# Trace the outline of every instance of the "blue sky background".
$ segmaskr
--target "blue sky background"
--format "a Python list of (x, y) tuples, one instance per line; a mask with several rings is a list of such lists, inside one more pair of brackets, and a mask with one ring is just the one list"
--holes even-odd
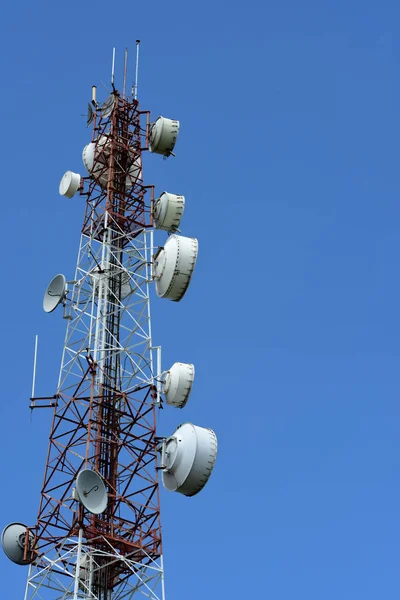
[[(399, 8), (397, 2), (282, 0), (278, 2), (106, 2), (90, 2), (19, 2), (2, 6), (0, 17), (2, 172), (2, 323), (1, 482), (1, 527), (12, 521), (35, 523), (50, 425), (50, 412), (36, 411), (30, 423), (29, 404), (34, 336), (39, 333), (37, 395), (54, 394), (66, 324), (58, 312), (45, 316), (41, 307), (44, 288), (56, 272), (73, 276), (84, 207), (79, 197), (69, 200), (58, 196), (58, 182), (67, 168), (82, 173), (81, 150), (91, 137), (83, 118), (93, 82), (106, 97), (101, 81), (109, 81), (112, 46), (117, 46), (117, 77), (121, 77), (124, 46), (129, 46), (132, 80), (135, 38), (142, 39), (139, 90), (142, 108), (182, 121), (175, 160), (145, 156), (145, 182), (187, 196), (182, 233), (199, 238), (199, 259), (189, 293), (180, 304), (153, 299), (153, 343), (163, 345), (165, 366), (177, 360), (196, 363), (196, 382), (185, 412), (163, 411), (160, 433), (169, 434), (182, 419), (213, 428), (219, 437), (219, 457), (209, 485), (193, 500), (163, 491), (162, 501), (167, 597), (173, 600), (272, 598), (276, 600), (393, 600), (399, 597), (398, 561), (400, 529), (399, 438), (399, 204), (400, 75)], [(27, 570), (12, 564), (0, 553), (1, 596), (6, 600), (22, 600)]]

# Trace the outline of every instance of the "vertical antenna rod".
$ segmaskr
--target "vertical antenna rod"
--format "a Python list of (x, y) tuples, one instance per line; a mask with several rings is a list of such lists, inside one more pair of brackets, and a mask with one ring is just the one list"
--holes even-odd
[(35, 392), (36, 369), (37, 359), (38, 339), (38, 335), (36, 333), (35, 340), (34, 358), (33, 369), (32, 389), (31, 399), (32, 398), (34, 398)]
[(111, 79), (111, 83), (114, 90), (115, 71), (115, 47), (113, 48), (112, 59), (112, 68)]
[(128, 52), (128, 48), (125, 48), (124, 61), (124, 67), (123, 86), (123, 96), (125, 99), (126, 95), (126, 88), (127, 70)]
[(139, 52), (140, 40), (136, 40), (136, 68), (135, 77), (134, 94), (134, 98), (137, 99), (138, 89), (138, 83), (139, 63)]

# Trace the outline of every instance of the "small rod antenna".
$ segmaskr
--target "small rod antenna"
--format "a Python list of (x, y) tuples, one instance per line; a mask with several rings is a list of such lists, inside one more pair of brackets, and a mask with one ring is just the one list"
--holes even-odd
[(113, 48), (112, 57), (112, 65), (111, 80), (111, 84), (114, 90), (115, 72), (115, 47)]
[(34, 358), (33, 369), (32, 389), (31, 399), (32, 398), (34, 398), (35, 394), (35, 390), (36, 370), (37, 360), (38, 340), (38, 336), (36, 333), (35, 340)]
[(127, 70), (128, 52), (128, 48), (125, 48), (124, 61), (124, 67), (123, 86), (123, 97), (126, 97), (126, 88)]
[(135, 78), (134, 95), (134, 99), (137, 99), (138, 87), (138, 83), (139, 63), (139, 52), (140, 40), (136, 40), (136, 67)]

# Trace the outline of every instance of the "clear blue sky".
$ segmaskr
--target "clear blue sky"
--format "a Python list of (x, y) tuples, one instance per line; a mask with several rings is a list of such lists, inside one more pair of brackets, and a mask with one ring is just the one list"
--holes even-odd
[[(160, 433), (169, 434), (182, 419), (216, 429), (220, 446), (216, 467), (207, 488), (193, 500), (162, 491), (162, 504), (167, 594), (168, 600), (238, 599), (313, 600), (397, 600), (400, 525), (399, 346), (399, 203), (400, 9), (394, 0), (242, 2), (98, 2), (18, 2), (2, 6), (0, 22), (1, 79), (3, 292), (0, 297), (2, 321), (1, 482), (1, 527), (12, 521), (35, 523), (51, 414), (38, 410), (30, 423), (29, 406), (34, 335), (39, 332), (38, 395), (55, 393), (65, 325), (59, 312), (45, 316), (40, 305), (46, 284), (58, 271), (73, 276), (83, 213), (80, 197), (69, 200), (58, 197), (58, 182), (67, 168), (83, 173), (80, 152), (91, 136), (84, 119), (91, 84), (109, 81), (112, 46), (116, 46), (119, 76), (124, 46), (131, 47), (131, 68), (136, 37), (141, 39), (140, 99), (143, 108), (182, 121), (175, 160), (146, 156), (144, 178), (158, 189), (185, 194), (187, 203), (182, 232), (199, 238), (199, 259), (189, 293), (180, 304), (154, 299), (154, 343), (163, 345), (165, 366), (175, 361), (195, 362), (197, 378), (186, 411), (163, 410)], [(22, 600), (27, 571), (0, 555), (1, 599)]]

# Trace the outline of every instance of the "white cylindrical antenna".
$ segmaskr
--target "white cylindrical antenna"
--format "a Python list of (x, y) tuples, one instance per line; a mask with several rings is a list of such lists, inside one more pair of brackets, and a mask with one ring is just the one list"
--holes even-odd
[(82, 549), (82, 528), (80, 528), (79, 531), (77, 555), (75, 571), (74, 591), (73, 600), (79, 600), (79, 596), (80, 596), (79, 592), (80, 574), (81, 563)]
[(112, 65), (111, 82), (112, 86), (114, 89), (115, 71), (115, 47), (113, 48), (112, 59)]
[(135, 77), (134, 94), (134, 98), (137, 99), (138, 87), (138, 83), (139, 63), (139, 52), (140, 40), (136, 40), (136, 68)]
[(97, 86), (93, 85), (92, 88), (92, 103), (96, 108), (97, 106)]
[(33, 369), (32, 389), (31, 399), (32, 398), (34, 398), (35, 392), (36, 369), (37, 361), (38, 340), (38, 336), (36, 333), (35, 340), (34, 358)]
[(127, 70), (128, 52), (128, 48), (125, 48), (124, 61), (124, 66), (123, 85), (123, 97), (126, 97), (126, 88)]

